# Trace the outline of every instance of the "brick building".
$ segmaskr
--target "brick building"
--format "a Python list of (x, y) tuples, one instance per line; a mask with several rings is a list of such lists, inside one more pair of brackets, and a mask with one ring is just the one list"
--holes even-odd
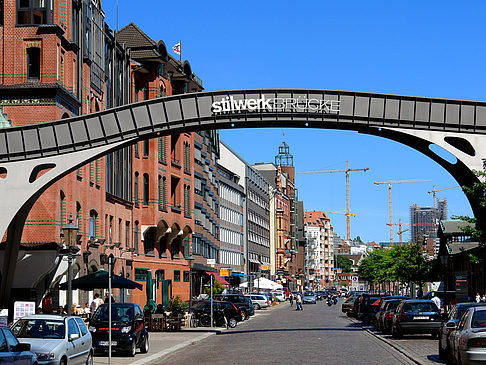
[[(105, 258), (112, 252), (116, 258), (115, 273), (144, 283), (148, 272), (156, 279), (156, 294), (159, 304), (163, 296), (180, 295), (187, 300), (189, 292), (189, 269), (185, 257), (190, 254), (191, 238), (194, 228), (194, 164), (192, 160), (195, 137), (191, 134), (180, 134), (141, 142), (89, 163), (55, 183), (41, 196), (28, 216), (22, 238), (21, 255), (25, 264), (31, 263), (29, 275), (16, 275), (11, 298), (39, 301), (48, 289), (54, 293), (54, 304), (65, 304), (66, 293), (57, 293), (57, 284), (66, 280), (67, 261), (58, 254), (64, 242), (60, 231), (71, 214), (79, 227), (78, 240), (79, 255), (73, 266), (74, 278), (107, 267)], [(152, 40), (132, 23), (115, 34), (106, 25), (100, 2), (92, 0), (36, 2), (6, 0), (3, 5), (0, 62), (2, 68), (0, 84), (0, 103), (3, 127), (39, 123), (97, 111), (131, 102), (173, 94), (199, 91), (204, 88), (187, 61), (179, 62), (169, 55), (163, 42)], [(145, 305), (145, 291), (116, 291), (115, 299), (128, 300)], [(92, 293), (74, 292), (73, 303), (81, 304), (90, 300)]]

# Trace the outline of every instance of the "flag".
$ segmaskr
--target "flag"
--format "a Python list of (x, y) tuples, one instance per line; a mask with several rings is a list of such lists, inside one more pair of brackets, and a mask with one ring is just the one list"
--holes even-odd
[(177, 43), (177, 44), (173, 46), (173, 52), (177, 54), (177, 55), (181, 55), (181, 42)]

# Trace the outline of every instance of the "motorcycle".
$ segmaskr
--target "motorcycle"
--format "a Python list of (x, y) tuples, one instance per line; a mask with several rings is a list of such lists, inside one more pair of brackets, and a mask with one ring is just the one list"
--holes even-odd
[(337, 296), (334, 296), (332, 300), (334, 305), (336, 305), (338, 303), (338, 299)]
[(326, 301), (326, 303), (328, 306), (332, 306), (333, 302), (333, 301), (329, 296)]

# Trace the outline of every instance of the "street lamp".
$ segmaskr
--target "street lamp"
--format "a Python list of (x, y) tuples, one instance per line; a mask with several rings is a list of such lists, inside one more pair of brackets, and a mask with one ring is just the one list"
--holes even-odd
[(446, 252), (442, 252), (439, 256), (441, 263), (443, 266), (443, 298), (444, 312), (444, 316), (448, 315), (447, 314), (446, 297), (446, 293), (447, 271), (448, 253)]
[(67, 310), (67, 314), (70, 315), (72, 314), (72, 261), (79, 249), (75, 246), (77, 238), (77, 231), (80, 229), (75, 225), (73, 223), (73, 219), (71, 214), (66, 226), (62, 227), (64, 238), (65, 245), (67, 245), (67, 248), (60, 250), (62, 254), (68, 256), (68, 287)]
[(190, 295), (189, 302), (189, 308), (193, 307), (192, 306), (192, 270), (194, 263), (195, 258), (191, 255), (188, 257), (186, 257), (186, 260), (188, 264), (189, 272), (189, 280), (190, 284), (189, 297)]

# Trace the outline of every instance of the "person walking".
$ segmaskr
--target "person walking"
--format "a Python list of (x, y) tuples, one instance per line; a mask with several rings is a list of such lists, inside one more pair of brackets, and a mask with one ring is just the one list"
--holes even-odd
[(302, 305), (302, 297), (300, 293), (301, 292), (298, 292), (296, 298), (296, 306), (297, 306), (296, 310), (300, 310), (301, 311), (303, 310)]
[(93, 301), (91, 302), (90, 309), (90, 313), (93, 315), (98, 307), (102, 304), (103, 304), (103, 300), (100, 297), (98, 293), (95, 293)]
[(432, 293), (432, 299), (431, 299), (437, 307), (439, 310), (440, 311), (442, 306), (441, 303), (442, 305), (442, 300), (434, 293)]
[(47, 314), (52, 314), (53, 312), (52, 305), (51, 294), (52, 293), (48, 292), (42, 301), (42, 313)]
[(293, 305), (294, 297), (293, 293), (290, 293), (289, 298), (291, 308)]
[(475, 298), (477, 303), (480, 303), (481, 301), (481, 297), (479, 293), (476, 294), (476, 298)]

